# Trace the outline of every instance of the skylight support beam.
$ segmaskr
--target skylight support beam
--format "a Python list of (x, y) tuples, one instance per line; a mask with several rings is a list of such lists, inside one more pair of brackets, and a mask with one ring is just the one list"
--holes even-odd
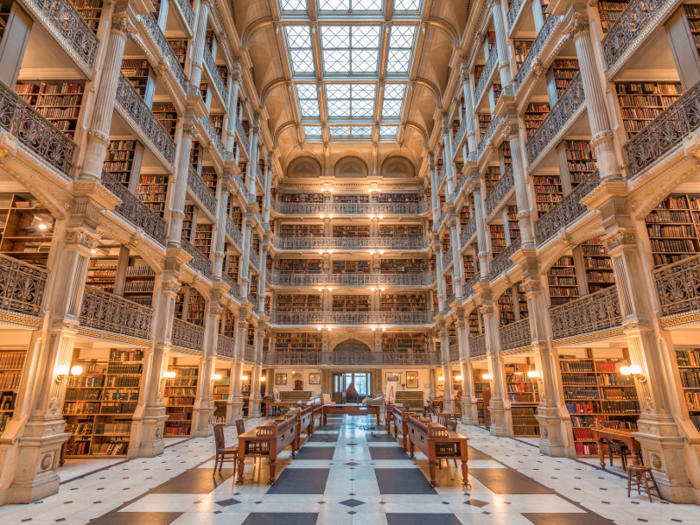
[(382, 29), (382, 39), (380, 51), (379, 62), (379, 79), (381, 83), (386, 78), (387, 68), (388, 53), (390, 40), (390, 30), (391, 26), (389, 24), (385, 24)]
[(312, 48), (313, 49), (315, 69), (316, 80), (320, 82), (323, 80), (322, 51), (321, 50), (320, 40), (318, 32), (318, 26), (315, 24), (311, 24), (310, 28)]

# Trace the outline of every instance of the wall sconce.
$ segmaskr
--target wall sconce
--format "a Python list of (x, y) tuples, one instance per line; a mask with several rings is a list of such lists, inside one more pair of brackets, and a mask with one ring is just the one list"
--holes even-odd
[(222, 377), (221, 374), (213, 374), (212, 377), (213, 380), (216, 381), (221, 380)]
[(629, 366), (624, 366), (620, 368), (620, 373), (625, 376), (629, 376), (632, 375), (636, 379), (642, 382), (646, 382), (646, 377), (640, 365), (633, 364)]
[(455, 377), (456, 382), (457, 381), (461, 381), (463, 380), (463, 376), (461, 375), (459, 375)]
[(171, 379), (175, 377), (176, 375), (177, 374), (173, 371), (164, 371), (162, 375), (162, 379)]
[(60, 383), (61, 382), (62, 382), (65, 377), (68, 373), (70, 368), (66, 365), (61, 365), (56, 368), (56, 382)]
[(371, 288), (370, 290), (371, 292), (375, 292), (375, 288)]
[(318, 329), (318, 331), (321, 331), (323, 327), (319, 326)]
[(381, 251), (380, 249), (379, 254), (382, 255), (383, 255), (384, 251)]
[(381, 216), (377, 217), (381, 220), (383, 219), (383, 216)]
[(321, 287), (317, 289), (319, 290), (317, 291), (322, 292), (323, 290), (323, 288)]
[(76, 376), (82, 374), (83, 370), (82, 366), (77, 365), (72, 367), (70, 372), (72, 376)]
[(333, 253), (333, 250), (329, 250), (328, 253), (330, 255), (334, 254)]
[(376, 327), (372, 327), (371, 329), (373, 332), (376, 331)]
[(333, 330), (331, 329), (333, 328), (329, 327), (326, 329), (330, 332)]
[(385, 288), (381, 287), (383, 288), (380, 288), (380, 291), (383, 292), (385, 291)]
[(386, 332), (386, 328), (384, 326), (382, 329), (383, 332)]
[(528, 375), (529, 378), (538, 379), (540, 378), (540, 374), (539, 372), (535, 370), (536, 371), (528, 371), (527, 375)]
[(370, 255), (374, 255), (375, 252), (374, 251), (370, 251), (369, 253)]
[(491, 380), (491, 378), (490, 374), (483, 374), (482, 377), (485, 380)]
[(248, 376), (246, 375), (244, 375), (240, 378), (244, 381), (247, 381), (248, 380)]
[(322, 252), (324, 251), (320, 250), (317, 252), (321, 255), (324, 253)]
[(370, 215), (369, 217), (371, 221), (372, 220), (374, 219), (374, 215)]
[(444, 376), (439, 376), (438, 379), (438, 381), (444, 381)]
[(265, 376), (261, 376), (260, 379), (261, 382), (265, 382), (266, 381), (266, 377)]

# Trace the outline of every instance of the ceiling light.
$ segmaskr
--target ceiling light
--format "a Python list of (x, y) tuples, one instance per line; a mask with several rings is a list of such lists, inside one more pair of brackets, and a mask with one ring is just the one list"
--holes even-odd
[(38, 227), (40, 230), (44, 230), (47, 229), (47, 225), (43, 223), (40, 223), (38, 226)]
[(212, 379), (216, 381), (221, 380), (222, 377), (221, 374), (213, 374)]

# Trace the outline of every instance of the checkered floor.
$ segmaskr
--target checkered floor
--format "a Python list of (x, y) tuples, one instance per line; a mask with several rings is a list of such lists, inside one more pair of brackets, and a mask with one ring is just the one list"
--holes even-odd
[[(246, 461), (244, 484), (234, 484), (231, 468), (213, 476), (212, 439), (189, 440), (168, 448), (163, 456), (120, 463), (63, 484), (59, 494), (30, 505), (14, 505), (0, 508), (0, 524), (26, 523), (30, 525), (56, 523), (107, 525), (188, 525), (192, 524), (263, 525), (441, 525), (481, 524), (596, 525), (604, 523), (700, 523), (700, 507), (692, 505), (672, 505), (655, 499), (654, 503), (637, 496), (627, 499), (625, 480), (579, 462), (542, 456), (532, 444), (493, 437), (484, 430), (460, 425), (459, 431), (470, 436), (469, 466), (471, 491), (463, 490), (459, 471), (452, 462), (438, 470), (438, 488), (432, 488), (427, 480), (427, 459), (418, 453), (414, 462), (384, 428), (375, 428), (373, 417), (334, 417), (305, 442), (294, 460), (287, 449), (277, 461), (278, 480), (274, 486), (267, 485), (269, 471), (265, 461)], [(235, 429), (226, 429), (228, 442), (235, 443)], [(262, 420), (246, 421), (247, 429), (260, 424)]]

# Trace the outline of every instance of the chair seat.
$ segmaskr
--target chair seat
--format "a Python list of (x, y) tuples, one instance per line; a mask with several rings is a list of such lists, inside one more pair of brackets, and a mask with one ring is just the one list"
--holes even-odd
[(239, 449), (237, 448), (239, 447), (233, 447), (229, 448), (219, 449), (218, 452), (222, 454), (237, 454)]

